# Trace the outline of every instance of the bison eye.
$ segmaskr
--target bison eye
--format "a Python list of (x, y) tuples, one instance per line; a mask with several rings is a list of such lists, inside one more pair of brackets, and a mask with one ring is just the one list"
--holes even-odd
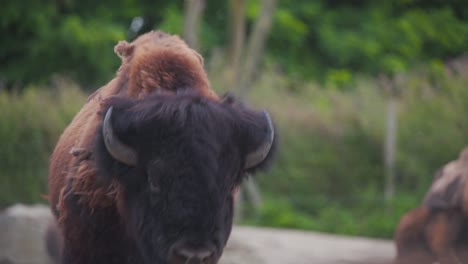
[(156, 179), (153, 177), (149, 176), (148, 178), (149, 188), (150, 192), (153, 193), (160, 193), (161, 191), (159, 184), (158, 184)]
[(161, 190), (160, 187), (152, 184), (150, 184), (150, 192), (155, 193), (160, 193)]

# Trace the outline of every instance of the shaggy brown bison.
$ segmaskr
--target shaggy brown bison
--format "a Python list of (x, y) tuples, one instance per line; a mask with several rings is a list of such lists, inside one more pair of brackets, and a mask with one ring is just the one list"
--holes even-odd
[[(122, 59), (122, 64), (115, 78), (90, 96), (87, 102), (62, 134), (51, 157), (49, 172), (49, 198), (52, 209), (57, 217), (59, 216), (57, 209), (66, 177), (72, 169), (75, 174), (92, 173), (92, 168), (88, 168), (87, 162), (83, 162), (88, 154), (99, 122), (98, 112), (101, 102), (105, 98), (116, 95), (140, 98), (152, 93), (175, 93), (189, 90), (211, 98), (217, 99), (216, 95), (211, 89), (206, 74), (203, 68), (202, 59), (200, 55), (188, 47), (179, 37), (166, 34), (162, 32), (150, 32), (141, 36), (131, 43), (120, 41), (114, 50)], [(99, 188), (90, 189), (94, 176), (85, 177), (82, 183), (73, 187), (79, 192), (87, 192), (86, 196), (81, 199), (93, 206), (103, 206), (113, 202), (114, 198), (105, 189)]]
[(49, 229), (49, 247), (58, 242), (59, 250), (55, 255), (60, 257), (62, 263), (78, 264), (91, 263), (158, 263), (162, 264), (195, 263), (216, 264), (232, 229), (233, 192), (245, 176), (264, 166), (271, 155), (274, 135), (271, 119), (267, 113), (250, 110), (232, 99), (220, 100), (210, 88), (203, 67), (201, 57), (177, 37), (158, 32), (150, 32), (131, 43), (121, 42), (114, 49), (124, 59), (116, 78), (93, 94), (62, 135), (52, 155), (49, 176), (49, 194), (52, 211), (57, 219), (58, 230)]
[(436, 173), (433, 183), (421, 206), (410, 211), (402, 217), (395, 233), (395, 241), (397, 248), (397, 256), (396, 263), (430, 263), (438, 261), (443, 264), (455, 264), (468, 263), (468, 256), (466, 251), (468, 244), (468, 148), (466, 147), (460, 154), (458, 159), (447, 164)]

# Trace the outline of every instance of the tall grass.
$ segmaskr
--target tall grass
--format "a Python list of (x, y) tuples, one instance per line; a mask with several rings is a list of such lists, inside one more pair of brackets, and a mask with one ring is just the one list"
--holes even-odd
[(265, 206), (260, 214), (251, 214), (246, 223), (311, 229), (329, 232), (390, 238), (402, 214), (409, 209), (418, 205), (431, 184), (433, 175), (438, 168), (451, 160), (456, 159), (460, 150), (468, 144), (468, 79), (462, 76), (441, 74), (434, 80), (430, 74), (423, 71), (408, 75), (398, 99), (398, 122), (396, 180), (396, 197), (391, 201), (384, 201), (384, 188), (383, 144), (385, 136), (385, 112), (387, 99), (376, 81), (371, 79), (360, 79), (352, 89), (346, 91), (320, 86), (314, 83), (305, 83), (300, 86), (273, 72), (263, 74), (248, 99), (252, 105), (261, 106), (270, 110), (278, 124), (280, 139), (280, 150), (277, 161), (271, 172), (257, 177), (265, 199)]

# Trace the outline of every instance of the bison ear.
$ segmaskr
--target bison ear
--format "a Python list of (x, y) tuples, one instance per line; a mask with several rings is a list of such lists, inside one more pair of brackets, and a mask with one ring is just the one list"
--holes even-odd
[(133, 54), (134, 49), (134, 45), (127, 43), (129, 42), (123, 41), (119, 41), (117, 45), (114, 48), (114, 52), (122, 59), (126, 58)]
[(276, 150), (276, 144), (277, 138), (274, 125), (268, 111), (263, 111), (247, 118), (246, 123), (243, 142), (244, 149), (244, 170), (249, 173), (253, 173), (259, 169), (264, 169), (269, 165)]
[(236, 102), (236, 98), (234, 94), (231, 92), (227, 92), (221, 96), (221, 103), (228, 105), (232, 105)]

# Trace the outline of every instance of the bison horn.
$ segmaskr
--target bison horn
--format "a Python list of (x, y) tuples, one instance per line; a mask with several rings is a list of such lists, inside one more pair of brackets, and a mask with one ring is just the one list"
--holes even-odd
[(257, 148), (253, 151), (247, 155), (245, 164), (244, 169), (248, 169), (253, 167), (259, 164), (265, 159), (271, 148), (274, 138), (274, 128), (269, 113), (263, 110), (263, 114), (266, 120), (267, 120), (268, 130), (265, 136), (263, 141), (258, 148)]
[(110, 107), (107, 111), (104, 119), (102, 132), (103, 132), (104, 141), (106, 148), (114, 159), (123, 163), (130, 166), (135, 166), (137, 162), (137, 156), (135, 150), (134, 150), (119, 140), (117, 136), (114, 132), (111, 121), (111, 118), (113, 107)]

